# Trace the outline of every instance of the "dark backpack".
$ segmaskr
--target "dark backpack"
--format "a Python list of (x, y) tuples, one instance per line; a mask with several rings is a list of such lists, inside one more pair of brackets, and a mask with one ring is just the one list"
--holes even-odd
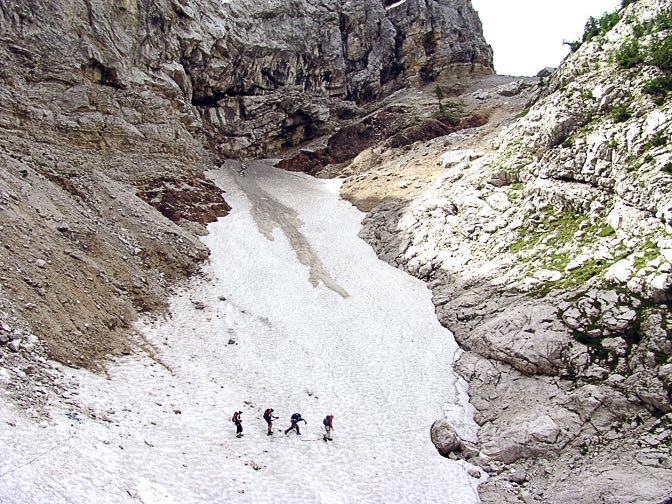
[(266, 420), (271, 420), (272, 412), (272, 410), (270, 409), (266, 409), (268, 410), (265, 410), (263, 417)]
[(323, 425), (327, 426), (331, 426), (332, 417), (329, 415), (325, 417), (323, 421)]
[(231, 419), (231, 420), (233, 423), (237, 423), (238, 421), (238, 417), (237, 419), (238, 414), (236, 413), (234, 413), (234, 414)]
[(301, 416), (299, 413), (295, 413), (291, 416), (291, 420), (295, 422), (298, 422), (302, 420)]

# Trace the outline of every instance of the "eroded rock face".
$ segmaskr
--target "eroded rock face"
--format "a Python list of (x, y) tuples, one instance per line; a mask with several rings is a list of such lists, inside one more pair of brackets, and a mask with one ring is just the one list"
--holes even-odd
[[(40, 0), (0, 6), (0, 19), (7, 40), (0, 48), (5, 65), (2, 77), (11, 84), (2, 97), (6, 108), (15, 112), (9, 122), (16, 126), (22, 108), (26, 119), (93, 145), (118, 147), (154, 142), (169, 152), (192, 151), (194, 135), (206, 134), (212, 147), (222, 156), (268, 155), (316, 136), (330, 128), (330, 122), (398, 88), (444, 76), (492, 72), (492, 51), (483, 39), (480, 23), (468, 0), (414, 0), (386, 5), (379, 0), (356, 2), (329, 1), (316, 3), (299, 0), (275, 3), (260, 0), (223, 2), (218, 0), (139, 2), (62, 2), (58, 10)], [(32, 101), (23, 103), (21, 97), (32, 94)]]
[[(670, 366), (672, 359), (672, 328), (670, 314), (671, 231), (668, 208), (672, 179), (668, 170), (672, 147), (669, 141), (671, 100), (655, 100), (645, 91), (647, 83), (662, 72), (648, 62), (627, 72), (618, 67), (616, 55), (625, 44), (637, 37), (639, 23), (651, 26), (656, 34), (636, 39), (647, 55), (668, 32), (653, 20), (671, 3), (642, 0), (628, 5), (614, 29), (572, 54), (544, 85), (530, 90), (511, 84), (476, 91), (461, 99), (487, 102), (500, 91), (519, 103), (523, 114), (492, 137), (486, 128), (452, 134), (409, 151), (383, 152), (379, 146), (355, 165), (373, 167), (365, 179), (375, 185), (378, 178), (411, 180), (416, 193), (393, 198), (377, 194), (377, 207), (365, 220), (361, 236), (372, 244), (381, 258), (428, 282), (433, 292), (438, 317), (465, 350), (457, 366), (469, 382), (482, 451), (511, 470), (523, 469), (530, 477), (519, 490), (520, 499), (538, 498), (553, 502), (595, 502), (612, 499), (627, 502), (658, 502), (672, 485), (668, 470), (672, 456)], [(515, 483), (501, 475), (483, 485), (484, 502), (494, 502)], [(425, 173), (432, 164), (438, 168), (430, 181), (408, 175)], [(349, 195), (362, 184), (352, 177), (343, 184)], [(627, 107), (630, 114), (615, 115), (616, 107)], [(394, 153), (405, 161), (397, 164)]]

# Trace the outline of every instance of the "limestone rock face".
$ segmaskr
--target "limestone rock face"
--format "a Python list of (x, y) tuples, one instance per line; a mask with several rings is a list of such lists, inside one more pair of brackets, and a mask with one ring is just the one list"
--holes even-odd
[[(365, 220), (361, 234), (384, 260), (429, 283), (437, 314), (464, 350), (457, 367), (468, 382), (478, 424), (481, 451), (512, 470), (523, 469), (530, 477), (518, 494), (521, 499), (553, 502), (660, 501), (670, 487), (672, 392), (670, 374), (672, 359), (672, 319), (670, 315), (672, 256), (670, 197), (672, 186), (671, 98), (650, 95), (652, 78), (669, 78), (669, 68), (656, 65), (653, 56), (663, 39), (669, 44), (669, 1), (640, 0), (618, 10), (615, 28), (582, 46), (533, 89), (509, 83), (459, 96), (463, 103), (487, 103), (498, 94), (520, 104), (518, 119), (503, 123), (497, 133), (487, 127), (454, 133), (400, 153), (371, 148), (366, 164), (381, 163), (370, 174), (357, 173), (342, 186), (351, 192), (361, 179), (380, 186), (379, 179), (411, 181), (415, 194), (376, 194), (379, 204)], [(636, 40), (645, 61), (628, 70), (618, 66), (622, 49)], [(502, 476), (503, 487), (493, 478), (482, 485), (482, 496), (499, 487), (498, 497), (514, 483)], [(419, 177), (433, 165), (437, 175), (429, 180)], [(503, 470), (490, 464), (493, 473)]]
[(13, 84), (8, 89), (26, 88), (18, 97), (7, 90), (2, 98), (8, 108), (16, 108), (13, 121), (15, 126), (21, 97), (31, 94), (29, 120), (97, 144), (102, 130), (108, 143), (116, 145), (155, 141), (168, 151), (193, 150), (192, 137), (205, 134), (219, 155), (268, 155), (285, 146), (297, 144), (328, 129), (328, 120), (406, 85), (425, 82), (441, 76), (492, 72), (492, 51), (483, 39), (480, 22), (468, 0), (446, 0), (391, 2), (372, 0), (357, 2), (292, 0), (285, 2), (258, 0), (221, 0), (134, 2), (124, 0), (80, 2), (65, 0), (56, 9), (43, 0), (0, 5), (0, 23), (4, 36), (0, 51), (5, 63), (0, 78)]

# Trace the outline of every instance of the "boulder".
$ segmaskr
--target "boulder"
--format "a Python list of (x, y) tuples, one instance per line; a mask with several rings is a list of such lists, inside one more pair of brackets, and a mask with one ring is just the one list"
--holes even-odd
[(555, 443), (560, 433), (560, 429), (553, 419), (552, 419), (547, 415), (543, 415), (527, 424), (527, 433), (532, 440), (544, 443)]
[(447, 457), (454, 452), (460, 450), (460, 438), (455, 430), (449, 422), (445, 420), (437, 420), (432, 424), (431, 431), (431, 439), (438, 451), (442, 456)]
[(650, 295), (652, 301), (656, 303), (664, 303), (672, 300), (672, 279), (670, 275), (666, 273), (654, 276), (649, 285)]

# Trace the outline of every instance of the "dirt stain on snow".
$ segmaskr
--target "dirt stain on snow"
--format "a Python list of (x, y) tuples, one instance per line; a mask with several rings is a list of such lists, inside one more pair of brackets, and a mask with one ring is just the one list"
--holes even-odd
[(257, 181), (261, 173), (255, 163), (241, 163), (238, 171), (240, 176), (236, 178), (236, 182), (252, 204), (252, 215), (259, 230), (268, 240), (274, 241), (274, 229), (279, 228), (286, 236), (300, 263), (309, 268), (309, 281), (315, 288), (321, 283), (344, 298), (350, 297), (347, 291), (336, 282), (329, 273), (315, 252), (307, 238), (301, 231), (303, 224), (296, 211), (280, 202), (276, 198), (259, 186)]

